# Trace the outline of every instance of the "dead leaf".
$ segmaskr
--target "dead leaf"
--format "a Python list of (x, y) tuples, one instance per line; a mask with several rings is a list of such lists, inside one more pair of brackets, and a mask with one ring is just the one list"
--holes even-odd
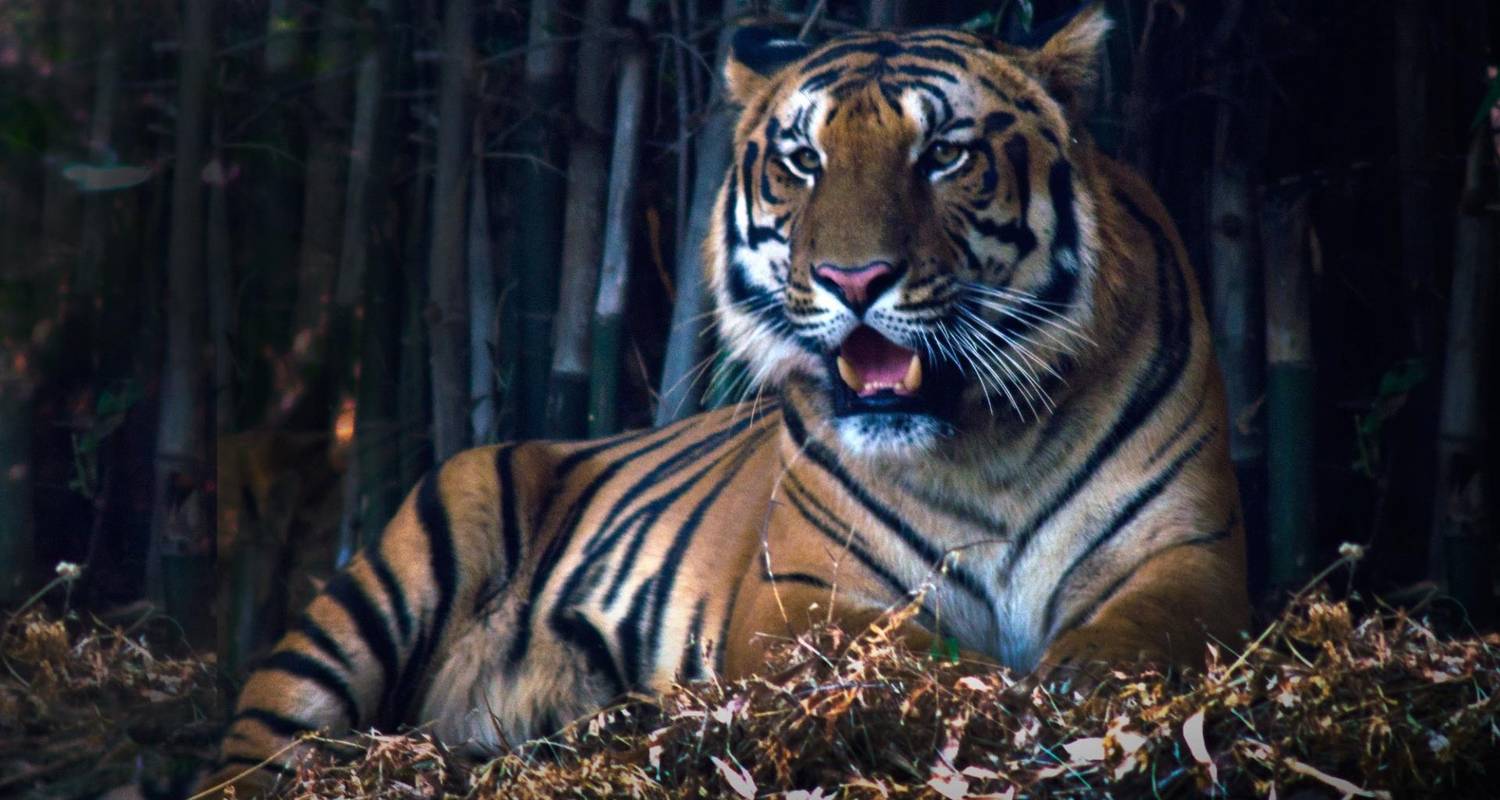
[(1207, 766), (1210, 777), (1214, 784), (1218, 785), (1218, 777), (1217, 768), (1211, 757), (1205, 742), (1203, 731), (1205, 719), (1205, 710), (1200, 710), (1187, 719), (1183, 725), (1182, 732), (1190, 752), (1196, 761)]
[(715, 756), (709, 757), (726, 781), (738, 796), (749, 799), (756, 797), (756, 785), (752, 777), (747, 770), (742, 767), (732, 767), (727, 763)]

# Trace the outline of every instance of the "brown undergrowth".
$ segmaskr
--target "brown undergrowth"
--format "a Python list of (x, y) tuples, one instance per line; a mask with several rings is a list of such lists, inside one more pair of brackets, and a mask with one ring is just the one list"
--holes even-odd
[(656, 701), (635, 699), (585, 719), (549, 741), (532, 742), (489, 764), (466, 766), (422, 735), (331, 741), (299, 770), (284, 796), (540, 798), (569, 797), (701, 797), (876, 798), (1288, 796), (1302, 789), (1327, 797), (1489, 796), (1499, 772), (1500, 635), (1443, 640), (1421, 621), (1394, 609), (1355, 618), (1348, 605), (1315, 593), (1300, 598), (1256, 640), (1211, 648), (1203, 672), (1176, 676), (1147, 668), (1108, 670), (1089, 689), (1025, 686), (1004, 671), (907, 652), (880, 626), (856, 635), (825, 627), (780, 648), (768, 676), (736, 683), (708, 681), (682, 686)]
[[(710, 680), (684, 685), (657, 699), (632, 698), (577, 723), (549, 740), (530, 742), (489, 763), (473, 763), (447, 751), (421, 733), (310, 738), (318, 745), (282, 787), (282, 797), (420, 798), (697, 797), (877, 798), (888, 797), (1288, 797), (1307, 790), (1317, 797), (1463, 797), (1495, 795), (1500, 772), (1500, 635), (1439, 638), (1422, 619), (1388, 607), (1358, 617), (1349, 604), (1309, 591), (1255, 639), (1212, 647), (1204, 671), (1174, 675), (1143, 667), (1105, 671), (1089, 686), (1029, 686), (1002, 670), (906, 651), (890, 635), (900, 616), (855, 635), (827, 626), (780, 646), (765, 676), (733, 683)], [(102, 626), (31, 613), (12, 619), (5, 633), (0, 694), (0, 774), (14, 775), (17, 742), (39, 754), (81, 749), (93, 757), (121, 746), (171, 748), (186, 724), (206, 724), (196, 703), (210, 688), (210, 663), (155, 658), (129, 636)], [(156, 702), (175, 723), (141, 727), (129, 702)], [(25, 769), (70, 769), (37, 754)]]
[(138, 797), (140, 788), (163, 790), (188, 786), (198, 765), (210, 756), (221, 723), (213, 657), (168, 656), (167, 636), (148, 636), (147, 631), (163, 632), (173, 626), (143, 609), (125, 621), (107, 622), (88, 614), (68, 613), (61, 617), (38, 606), (16, 612), (0, 612), (0, 775), (0, 797), (64, 798), (93, 796), (122, 786)]

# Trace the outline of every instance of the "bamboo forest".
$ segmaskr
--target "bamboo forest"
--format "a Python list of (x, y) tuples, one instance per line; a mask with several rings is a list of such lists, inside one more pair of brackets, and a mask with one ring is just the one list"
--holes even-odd
[[(1095, 682), (1051, 686), (974, 662), (952, 637), (910, 650), (885, 627), (799, 630), (752, 679), (686, 674), (667, 693), (630, 691), (597, 715), (474, 756), (413, 719), (326, 727), (302, 737), (275, 790), (280, 797), (1075, 797), (1118, 796), (1456, 797), (1491, 791), (1500, 763), (1500, 548), (1494, 415), (1500, 360), (1500, 8), (1487, 0), (540, 0), (0, 0), (0, 797), (186, 797), (206, 788), (240, 690), (285, 634), (312, 636), (302, 614), (381, 533), (439, 464), (472, 447), (517, 441), (594, 439), (677, 423), (703, 411), (776, 402), (765, 375), (724, 346), (705, 263), (727, 176), (734, 180), (739, 107), (724, 74), (740, 29), (764, 29), (806, 48), (863, 30), (954, 29), (1019, 49), (1039, 48), (1092, 4), (1110, 21), (1076, 125), (1097, 150), (1142, 175), (1180, 231), (1222, 377), (1252, 623), (1241, 639), (1215, 641), (1201, 670), (1119, 668)], [(516, 598), (528, 615), (547, 595)]]

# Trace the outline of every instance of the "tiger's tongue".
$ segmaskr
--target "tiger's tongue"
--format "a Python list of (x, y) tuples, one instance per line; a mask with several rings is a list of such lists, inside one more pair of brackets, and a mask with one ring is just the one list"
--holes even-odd
[(861, 396), (870, 396), (888, 388), (901, 395), (913, 394), (920, 386), (921, 366), (915, 352), (892, 342), (868, 326), (859, 326), (841, 345), (839, 356), (854, 375), (843, 374), (845, 382)]

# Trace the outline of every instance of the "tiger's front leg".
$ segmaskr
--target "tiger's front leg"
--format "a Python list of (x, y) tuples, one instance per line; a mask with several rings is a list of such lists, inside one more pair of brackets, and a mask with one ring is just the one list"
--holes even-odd
[(1071, 621), (1063, 625), (1046, 650), (1036, 671), (1045, 679), (1068, 671), (1088, 679), (1099, 665), (1147, 661), (1169, 666), (1203, 666), (1206, 644), (1215, 640), (1228, 643), (1248, 624), (1243, 558), (1243, 529), (1237, 524), (1229, 536), (1205, 543), (1189, 542), (1158, 551), (1112, 591), (1075, 610)]
[[(850, 635), (858, 635), (873, 625), (889, 622), (894, 610), (875, 601), (862, 602), (846, 593), (842, 600), (827, 587), (785, 581), (777, 583), (750, 576), (741, 590), (725, 651), (724, 668), (726, 678), (733, 680), (764, 672), (769, 652), (777, 643), (791, 640), (824, 621), (830, 621)], [(905, 620), (891, 634), (892, 638), (901, 642), (913, 653), (929, 653), (935, 644), (934, 634), (912, 620)]]
[[(522, 475), (546, 475), (545, 451), (536, 446), (502, 446), (465, 451), (430, 473), (406, 499), (375, 545), (365, 548), (310, 604), (301, 619), (255, 668), (240, 695), (222, 746), (217, 771), (201, 785), (205, 789), (231, 781), (241, 797), (267, 789), (299, 756), (298, 736), (308, 731), (399, 724), (415, 711), (435, 672), (440, 669), (455, 632), (471, 627), (478, 594), (502, 590), (515, 575), (528, 544), (521, 528), (524, 508), (501, 508), (507, 500), (517, 507), (539, 494)], [(513, 466), (518, 459), (526, 459), (526, 470)]]

